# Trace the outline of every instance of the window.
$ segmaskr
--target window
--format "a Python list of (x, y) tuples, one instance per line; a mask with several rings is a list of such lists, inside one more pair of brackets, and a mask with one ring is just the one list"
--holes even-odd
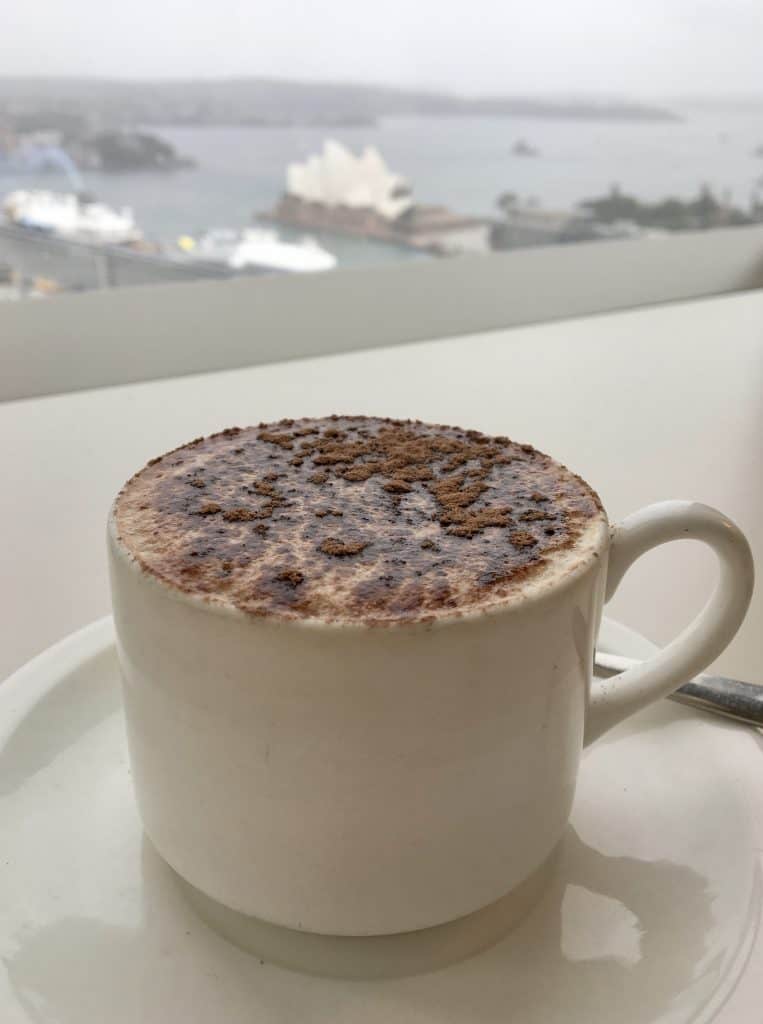
[(11, 298), (137, 284), (278, 274), (302, 274), (595, 240), (645, 237), (763, 222), (763, 100), (738, 99), (757, 90), (760, 9), (748, 4), (646, 3), (633, 7), (594, 0), (572, 3), (389, 3), (377, 11), (343, 0), (321, 5), (237, 2), (157, 5), (138, 0), (116, 12), (95, 0), (33, 0), (13, 10), (4, 23), (0, 88), (0, 296)]

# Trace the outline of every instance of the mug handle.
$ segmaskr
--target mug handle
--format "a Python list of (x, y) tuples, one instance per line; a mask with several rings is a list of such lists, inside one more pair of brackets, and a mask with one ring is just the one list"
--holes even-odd
[(651, 505), (629, 516), (613, 528), (609, 553), (605, 600), (609, 602), (630, 565), (646, 551), (673, 540), (690, 539), (700, 540), (713, 549), (719, 562), (720, 574), (716, 587), (705, 607), (687, 628), (666, 647), (641, 664), (607, 680), (593, 679), (586, 719), (584, 744), (588, 745), (626, 717), (670, 693), (705, 668), (724, 650), (742, 623), (752, 595), (754, 576), (752, 553), (745, 537), (732, 521), (709, 506), (689, 501), (667, 501)]

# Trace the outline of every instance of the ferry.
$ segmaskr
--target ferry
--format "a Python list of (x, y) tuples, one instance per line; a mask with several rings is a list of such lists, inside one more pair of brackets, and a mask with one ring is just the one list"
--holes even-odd
[(2, 202), (2, 209), (7, 221), (13, 225), (68, 240), (107, 245), (126, 245), (140, 242), (143, 236), (135, 221), (132, 210), (127, 207), (117, 210), (93, 199), (85, 193), (63, 193), (41, 190), (17, 190), (7, 194)]
[(274, 230), (254, 227), (241, 230), (224, 228), (211, 229), (198, 237), (186, 234), (177, 240), (178, 251), (188, 260), (200, 260), (210, 263), (221, 263), (235, 271), (242, 272), (257, 270), (276, 272), (309, 273), (331, 270), (337, 265), (336, 257), (317, 242), (314, 238), (307, 236), (296, 242), (285, 242)]

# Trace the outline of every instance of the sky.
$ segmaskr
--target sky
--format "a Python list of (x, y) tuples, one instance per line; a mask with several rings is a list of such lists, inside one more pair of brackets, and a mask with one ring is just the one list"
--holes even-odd
[(306, 80), (356, 81), (438, 89), (468, 94), (595, 94), (639, 98), (697, 95), (763, 95), (763, 0), (415, 0), (168, 0), (1, 0), (0, 75), (86, 75), (122, 78), (265, 76)]

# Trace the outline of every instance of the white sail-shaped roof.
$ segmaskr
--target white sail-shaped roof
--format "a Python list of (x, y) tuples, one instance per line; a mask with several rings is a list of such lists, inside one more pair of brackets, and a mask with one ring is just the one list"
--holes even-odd
[(342, 206), (360, 209), (371, 209), (387, 220), (394, 220), (411, 207), (413, 202), (405, 179), (391, 172), (377, 149), (372, 146), (366, 146), (357, 158), (347, 147), (334, 140), (327, 140), (320, 155), (311, 156), (303, 163), (290, 163), (287, 169), (287, 193), (300, 199), (329, 206)]

